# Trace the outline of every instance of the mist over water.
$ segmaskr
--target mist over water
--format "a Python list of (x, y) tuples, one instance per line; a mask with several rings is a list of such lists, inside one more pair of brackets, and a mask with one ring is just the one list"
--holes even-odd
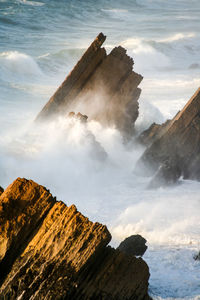
[[(200, 248), (200, 223), (199, 219), (200, 199), (199, 192), (200, 186), (198, 182), (180, 180), (180, 185), (154, 190), (147, 189), (150, 178), (139, 176), (133, 172), (136, 161), (145, 150), (133, 140), (128, 144), (124, 144), (119, 132), (115, 128), (103, 127), (97, 122), (89, 120), (87, 124), (82, 124), (79, 120), (63, 117), (46, 124), (34, 126), (33, 121), (38, 113), (75, 64), (98, 33), (102, 31), (107, 37), (105, 44), (107, 52), (117, 45), (123, 45), (135, 61), (134, 70), (144, 76), (141, 86), (142, 92), (140, 99), (140, 115), (136, 123), (138, 133), (155, 121), (160, 123), (173, 116), (179, 111), (200, 85), (199, 73), (200, 69), (199, 55), (200, 47), (200, 4), (198, 0), (165, 0), (134, 0), (66, 1), (44, 0), (40, 1), (16, 0), (10, 1), (0, 0), (0, 105), (1, 109), (0, 128), (0, 185), (5, 187), (18, 177), (30, 178), (50, 189), (53, 194), (68, 205), (74, 203), (80, 211), (94, 221), (98, 221), (107, 225), (113, 236), (112, 245), (117, 246), (121, 240), (132, 234), (141, 234), (147, 239), (149, 247), (144, 257), (150, 267), (150, 291), (155, 299), (200, 299), (200, 287), (199, 283), (200, 263), (194, 260), (193, 256)], [(101, 98), (96, 95), (97, 105), (101, 105)], [(84, 107), (75, 107), (76, 112)]]

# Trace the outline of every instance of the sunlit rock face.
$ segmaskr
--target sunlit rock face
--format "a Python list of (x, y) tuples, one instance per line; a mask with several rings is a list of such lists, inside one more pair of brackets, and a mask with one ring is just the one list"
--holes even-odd
[(133, 60), (126, 54), (126, 50), (120, 46), (115, 48), (107, 55), (106, 50), (101, 47), (106, 38), (101, 32), (84, 54), (77, 64), (39, 114), (36, 120), (44, 120), (64, 114), (71, 111), (80, 112), (87, 115), (89, 119), (93, 119), (97, 120), (104, 125), (117, 127), (124, 135), (132, 135), (134, 131), (134, 124), (138, 116), (138, 101), (141, 91), (138, 86), (142, 80), (142, 76), (133, 71)]
[(1, 260), (0, 264), (1, 276), (0, 299), (75, 299), (117, 299), (149, 299), (148, 290), (149, 268), (143, 260), (132, 255), (127, 255), (106, 245), (111, 241), (111, 236), (105, 225), (94, 223), (77, 211), (74, 205), (68, 207), (62, 202), (55, 199), (47, 189), (30, 180), (18, 178), (5, 191), (0, 198), (0, 230)]
[[(181, 111), (166, 125), (161, 128), (161, 134), (158, 134), (158, 138), (154, 140), (150, 146), (146, 150), (138, 163), (137, 167), (142, 166), (152, 170), (152, 172), (156, 172), (161, 167), (159, 174), (156, 175), (159, 179), (162, 175), (167, 181), (172, 182), (176, 181), (181, 175), (186, 179), (193, 179), (200, 180), (200, 104), (200, 87)], [(149, 130), (149, 139), (151, 139), (152, 130)]]
[(31, 181), (18, 178), (2, 193), (0, 200), (0, 259), (1, 279), (5, 276), (9, 268), (23, 248), (34, 233), (45, 217), (50, 209), (55, 204), (55, 200), (51, 194), (43, 187)]

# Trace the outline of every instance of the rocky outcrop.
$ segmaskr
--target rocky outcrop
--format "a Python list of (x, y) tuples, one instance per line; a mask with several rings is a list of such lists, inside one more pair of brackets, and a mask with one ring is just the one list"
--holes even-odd
[(147, 241), (140, 235), (132, 235), (121, 242), (117, 249), (118, 249), (122, 252), (129, 255), (140, 256), (142, 256), (145, 252), (147, 249), (146, 243)]
[(74, 113), (76, 112), (70, 112), (68, 115), (69, 118), (74, 118), (78, 120), (82, 123), (86, 123), (87, 122), (88, 116), (86, 115), (84, 115), (79, 112), (76, 114)]
[(47, 189), (29, 180), (19, 178), (10, 185), (0, 197), (0, 238), (1, 260), (0, 270), (1, 276), (0, 299), (49, 299), (68, 299), (72, 300), (93, 299), (117, 300), (130, 299), (150, 299), (148, 295), (148, 284), (149, 272), (148, 267), (143, 260), (132, 255), (127, 255), (108, 246), (111, 236), (106, 227), (98, 223), (92, 223), (78, 211), (74, 205), (68, 207), (62, 202), (57, 202)]
[(77, 110), (86, 115), (91, 119), (98, 120), (103, 124), (116, 126), (122, 132), (128, 134), (133, 134), (134, 123), (138, 116), (138, 101), (141, 91), (138, 87), (142, 79), (142, 76), (132, 71), (133, 67), (133, 59), (126, 55), (126, 50), (120, 46), (113, 49), (109, 55), (107, 55), (105, 49), (101, 47), (106, 38), (101, 32), (84, 54), (80, 60), (39, 114), (36, 120), (45, 120), (55, 116), (65, 114), (68, 112)]
[(148, 146), (152, 144), (153, 142), (164, 134), (170, 126), (171, 122), (171, 120), (167, 120), (165, 123), (161, 124), (153, 123), (149, 128), (144, 131), (137, 137), (137, 141), (142, 144), (146, 146)]
[(171, 120), (169, 124), (162, 133), (146, 150), (137, 165), (137, 169), (144, 169), (147, 174), (147, 170), (151, 170), (151, 174), (155, 173), (161, 167), (161, 172), (158, 176), (159, 178), (162, 173), (164, 174), (173, 181), (178, 179), (182, 175), (186, 179), (195, 179), (200, 180), (200, 105), (200, 87), (181, 111)]
[(41, 223), (46, 216), (48, 212), (55, 202), (55, 200), (49, 192), (43, 187), (31, 181), (19, 178), (10, 185), (2, 194), (0, 198), (0, 269), (1, 274), (0, 279), (4, 278), (15, 260), (26, 245)]

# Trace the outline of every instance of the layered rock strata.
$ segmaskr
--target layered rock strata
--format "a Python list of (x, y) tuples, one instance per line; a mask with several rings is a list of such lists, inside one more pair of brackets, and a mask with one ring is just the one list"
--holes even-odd
[(130, 299), (150, 299), (148, 295), (148, 288), (149, 270), (145, 262), (140, 258), (125, 254), (108, 246), (111, 236), (106, 227), (98, 223), (91, 222), (78, 211), (74, 205), (68, 207), (62, 202), (57, 202), (48, 190), (30, 180), (19, 178), (4, 191), (0, 198), (0, 268), (1, 276), (0, 299), (32, 299), (68, 299), (72, 300), (93, 299), (117, 300)]
[(74, 68), (39, 114), (36, 120), (44, 120), (73, 111), (79, 111), (89, 117), (89, 119), (95, 119), (106, 125), (114, 125), (125, 134), (133, 134), (134, 123), (138, 116), (138, 101), (141, 91), (138, 87), (143, 77), (133, 71), (133, 59), (126, 55), (126, 50), (120, 46), (115, 48), (107, 55), (106, 50), (101, 47), (106, 38), (101, 32), (87, 50)]
[(159, 169), (158, 177), (163, 174), (165, 175), (170, 182), (177, 180), (181, 175), (186, 179), (195, 179), (200, 180), (200, 105), (200, 87), (184, 107), (168, 124), (164, 129), (159, 137), (153, 141), (151, 145), (146, 150), (136, 166), (139, 168), (144, 168), (155, 172)]
[(146, 146), (148, 146), (152, 144), (153, 142), (164, 134), (170, 126), (172, 120), (167, 120), (165, 123), (161, 124), (153, 123), (149, 128), (144, 131), (137, 137), (137, 141), (142, 144)]

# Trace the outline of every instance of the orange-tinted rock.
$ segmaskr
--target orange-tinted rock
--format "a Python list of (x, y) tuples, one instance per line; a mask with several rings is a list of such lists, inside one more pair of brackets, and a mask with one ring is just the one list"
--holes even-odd
[(172, 170), (179, 170), (179, 175), (183, 175), (184, 178), (187, 178), (200, 180), (200, 87), (196, 92), (181, 111), (174, 117), (170, 123), (170, 126), (166, 128), (161, 136), (154, 141), (151, 146), (147, 148), (139, 162), (137, 166), (138, 168), (142, 166), (150, 169), (154, 172), (162, 165), (166, 164), (171, 167), (171, 172), (175, 172)]
[(77, 110), (85, 114), (91, 119), (95, 119), (105, 125), (114, 125), (124, 133), (128, 134), (132, 134), (135, 121), (138, 116), (138, 101), (141, 91), (138, 87), (143, 77), (133, 71), (133, 59), (126, 55), (126, 50), (120, 46), (113, 49), (109, 55), (107, 55), (105, 49), (101, 47), (106, 37), (101, 33), (94, 41), (69, 75), (44, 107), (38, 116), (36, 120), (44, 120), (55, 116), (59, 114), (65, 114)]
[(29, 180), (19, 178), (13, 182), (2, 194), (0, 198), (0, 264), (1, 280), (9, 270), (9, 268), (27, 244), (29, 239), (34, 235), (37, 229), (55, 202), (55, 200), (49, 192), (43, 187)]
[[(133, 256), (128, 256), (119, 251), (107, 246), (112, 237), (106, 227), (98, 223), (93, 223), (76, 210), (74, 205), (67, 207), (63, 202), (56, 202), (50, 193), (44, 188), (31, 181), (23, 179), (17, 179), (0, 197), (3, 211), (1, 215), (1, 245), (7, 245), (8, 250), (3, 252), (10, 264), (7, 269), (4, 264), (4, 274), (0, 290), (0, 299), (52, 299), (66, 299), (75, 300), (103, 299), (107, 300), (122, 299), (150, 299), (148, 295), (148, 284), (149, 272), (148, 267), (144, 261)], [(23, 232), (22, 240), (19, 240), (19, 232)], [(13, 251), (9, 251), (11, 243)], [(13, 257), (13, 252), (18, 249)]]

